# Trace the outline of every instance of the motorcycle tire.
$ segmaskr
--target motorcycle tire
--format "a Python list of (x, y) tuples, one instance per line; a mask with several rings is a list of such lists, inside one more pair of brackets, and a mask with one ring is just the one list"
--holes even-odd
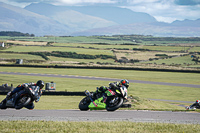
[(5, 100), (1, 101), (0, 105), (0, 109), (7, 109), (6, 103), (5, 105), (6, 100), (4, 99)]
[(114, 111), (121, 107), (123, 103), (123, 98), (122, 97), (118, 97), (117, 103), (118, 102), (116, 106), (111, 106), (107, 105), (106, 108), (107, 111)]
[[(20, 109), (28, 105), (31, 101), (31, 97), (27, 95), (22, 95), (24, 96), (20, 96), (16, 101), (15, 105), (15, 109)], [(24, 98), (23, 99), (23, 100), (20, 99)]]
[(89, 110), (89, 107), (88, 107), (91, 101), (90, 101), (88, 96), (84, 98), (80, 101), (79, 105), (79, 109), (82, 111), (86, 111)]

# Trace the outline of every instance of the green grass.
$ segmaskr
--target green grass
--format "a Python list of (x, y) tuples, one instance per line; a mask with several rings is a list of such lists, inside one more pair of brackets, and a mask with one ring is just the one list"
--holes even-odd
[[(116, 54), (118, 59), (122, 58), (120, 57), (125, 57), (130, 60), (131, 59), (143, 61), (147, 61), (151, 58), (160, 58), (160, 61), (164, 62), (164, 63), (166, 62), (165, 59), (161, 59), (163, 57), (155, 56), (158, 54), (165, 54), (169, 56), (177, 56), (185, 54), (186, 53), (172, 53), (164, 52), (148, 51), (137, 51), (121, 52), (119, 51), (114, 53)], [(175, 62), (180, 60), (178, 59), (180, 58), (175, 58), (175, 60), (174, 58)], [(138, 64), (142, 64), (144, 62), (138, 62), (140, 63), (136, 63)], [(192, 61), (192, 59), (189, 60)], [(185, 62), (187, 62), (186, 60)]]
[[(200, 98), (199, 97), (198, 95), (199, 88), (181, 87), (170, 86), (158, 85), (142, 84), (138, 84), (134, 83), (136, 84), (130, 84), (134, 87), (130, 90), (129, 89), (129, 94), (131, 94), (135, 96), (138, 96), (143, 98), (158, 99), (174, 100), (183, 101), (195, 101)], [(196, 92), (197, 94), (195, 94)]]
[(0, 58), (7, 59), (19, 59), (34, 60), (45, 60), (40, 56), (33, 55), (27, 54), (21, 54), (7, 53), (0, 53)]
[(88, 44), (74, 43), (54, 43), (53, 46), (59, 46), (74, 47), (80, 47), (89, 48), (108, 49), (114, 49), (112, 48), (119, 49), (123, 49), (125, 48), (128, 49), (126, 48), (130, 49), (137, 48), (140, 46), (138, 45), (124, 45), (110, 44)]
[[(89, 63), (95, 63), (99, 62), (104, 63), (113, 63), (114, 65), (114, 59), (99, 59), (101, 58), (93, 59), (80, 59), (66, 58), (58, 57), (48, 56), (48, 58), (52, 61), (57, 61), (57, 63), (58, 65), (60, 60), (61, 61), (60, 64), (63, 64), (68, 62), (70, 64), (71, 62), (82, 63), (80, 62)], [(55, 63), (56, 65), (56, 62)]]
[(190, 50), (188, 51), (190, 52), (200, 52), (200, 47), (194, 47)]
[(1, 132), (9, 133), (16, 132), (32, 132), (36, 133), (40, 132), (63, 133), (100, 133), (104, 132), (109, 133), (116, 133), (114, 132), (121, 133), (127, 132), (130, 133), (180, 133), (190, 133), (190, 132), (194, 133), (198, 133), (200, 129), (200, 125), (196, 124), (178, 124), (158, 123), (138, 123), (125, 121), (121, 122), (117, 121), (109, 122), (68, 122), (40, 121), (0, 121), (0, 128)]
[(102, 43), (115, 44), (132, 43), (133, 43), (132, 40), (120, 40), (122, 39), (118, 40), (120, 39), (115, 40), (105, 39), (101, 37), (94, 37), (96, 36), (90, 37), (81, 36), (78, 36), (74, 37), (0, 37), (0, 40), (16, 40), (33, 41), (40, 41), (49, 42), (66, 43)]
[(38, 68), (18, 67), (0, 67), (0, 71), (11, 72), (31, 73), (38, 73), (51, 74), (70, 75), (90, 76), (99, 77), (103, 77), (120, 79), (139, 80), (161, 82), (177, 83), (194, 84), (200, 85), (199, 78), (200, 80), (200, 74), (196, 73), (191, 73), (171, 72), (165, 72), (149, 71), (145, 71), (125, 70), (119, 70), (99, 69), (72, 69), (68, 68), (64, 69), (58, 68)]
[(106, 55), (113, 55), (112, 51), (108, 50), (104, 50), (90, 49), (77, 48), (61, 47), (52, 47), (36, 46), (13, 46), (5, 50), (2, 51), (6, 51), (21, 52), (42, 52), (49, 51), (47, 52), (55, 51), (70, 52), (76, 52), (78, 54), (82, 54), (97, 55), (103, 54)]
[[(49, 110), (66, 109), (80, 109), (78, 108), (79, 102), (86, 96), (54, 96), (42, 95), (39, 102), (37, 103), (35, 103), (35, 108), (33, 109), (45, 110)], [(180, 111), (185, 110), (185, 108), (180, 106), (175, 105), (167, 102), (155, 101), (142, 98), (134, 96), (134, 99), (129, 99), (129, 104), (133, 104), (131, 108), (120, 108), (121, 111), (121, 109), (130, 110), (161, 110), (159, 111), (173, 110)], [(6, 96), (0, 95), (0, 100), (3, 100), (5, 97)], [(178, 104), (180, 103), (175, 103)]]
[(146, 49), (160, 51), (184, 51), (189, 49), (190, 47), (176, 46), (144, 46), (141, 48)]
[(179, 57), (171, 58), (159, 60), (155, 60), (146, 62), (144, 63), (153, 63), (160, 64), (165, 63), (167, 65), (177, 65), (175, 64), (179, 65), (179, 64), (183, 66), (188, 66), (186, 65), (190, 64), (188, 65), (195, 64), (194, 60), (193, 62), (191, 56), (181, 56)]

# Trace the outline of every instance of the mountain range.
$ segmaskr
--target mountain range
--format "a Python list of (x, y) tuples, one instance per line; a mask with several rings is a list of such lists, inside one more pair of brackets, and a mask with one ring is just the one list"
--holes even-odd
[(68, 35), (77, 36), (105, 35), (128, 34), (139, 34), (143, 35), (164, 36), (184, 36), (189, 37), (200, 36), (200, 19), (194, 20), (175, 21), (171, 23), (167, 23), (159, 22), (152, 16), (146, 13), (139, 12), (135, 12), (129, 9), (119, 7), (109, 6), (100, 6), (96, 5), (92, 6), (57, 6), (49, 4), (43, 3), (33, 3), (29, 5), (24, 8), (17, 7), (0, 2), (0, 31), (17, 31), (25, 33), (35, 34), (37, 36), (51, 35), (60, 36), (70, 36)]

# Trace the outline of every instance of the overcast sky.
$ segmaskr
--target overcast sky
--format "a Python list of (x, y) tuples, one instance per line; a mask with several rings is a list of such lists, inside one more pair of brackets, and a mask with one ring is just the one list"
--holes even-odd
[(158, 21), (167, 22), (171, 22), (177, 20), (181, 20), (188, 19), (195, 20), (200, 18), (200, 0), (0, 0), (0, 2), (2, 2), (13, 5), (17, 6), (22, 7), (22, 8), (31, 3), (36, 2), (44, 2), (56, 5), (85, 5), (100, 4), (98, 3), (104, 4), (118, 6), (128, 8), (134, 11), (139, 12), (144, 12), (149, 14), (156, 18)]

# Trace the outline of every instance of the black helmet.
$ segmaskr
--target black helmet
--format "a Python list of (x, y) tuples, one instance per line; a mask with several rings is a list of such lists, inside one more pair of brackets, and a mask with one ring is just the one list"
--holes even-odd
[(124, 85), (128, 90), (129, 85), (129, 81), (125, 79), (123, 79), (120, 81), (120, 85)]
[(41, 90), (44, 86), (44, 82), (42, 80), (38, 80), (36, 84), (36, 85), (40, 87)]

